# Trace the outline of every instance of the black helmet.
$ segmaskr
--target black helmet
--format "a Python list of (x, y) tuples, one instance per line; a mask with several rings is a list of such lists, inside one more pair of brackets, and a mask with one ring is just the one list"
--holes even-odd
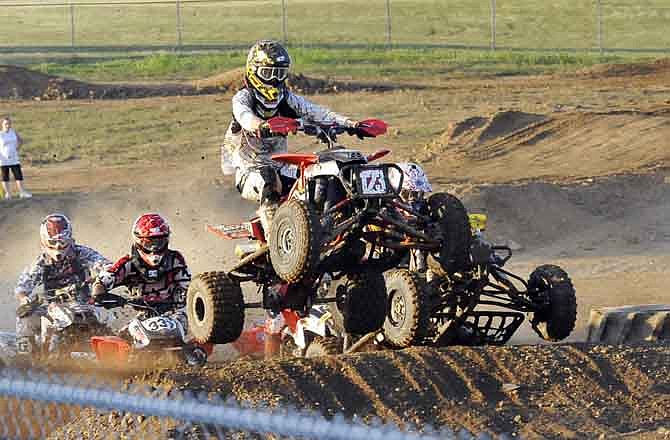
[(284, 96), (285, 88), (285, 83), (291, 63), (290, 57), (287, 51), (279, 42), (272, 40), (260, 40), (253, 45), (249, 51), (246, 64), (245, 82), (247, 86), (253, 93), (264, 117), (273, 116), (280, 102)]

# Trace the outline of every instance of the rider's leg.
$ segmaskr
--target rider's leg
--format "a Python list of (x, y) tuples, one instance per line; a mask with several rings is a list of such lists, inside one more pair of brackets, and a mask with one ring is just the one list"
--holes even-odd
[(267, 237), (271, 222), (279, 202), (281, 195), (282, 183), (276, 170), (270, 166), (266, 166), (244, 174), (240, 173), (236, 176), (237, 187), (243, 198), (260, 202), (260, 206), (257, 212), (260, 218), (262, 226)]

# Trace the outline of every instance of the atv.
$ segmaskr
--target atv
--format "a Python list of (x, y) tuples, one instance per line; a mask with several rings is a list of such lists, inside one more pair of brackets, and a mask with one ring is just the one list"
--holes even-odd
[[(483, 214), (470, 214), (468, 225), (469, 252), (466, 261), (461, 261), (457, 271), (445, 271), (443, 266), (428, 258), (426, 271), (417, 270), (408, 264), (388, 272), (386, 278), (388, 294), (388, 312), (383, 328), (385, 343), (398, 349), (416, 345), (502, 345), (508, 342), (524, 320), (525, 314), (530, 314), (532, 328), (544, 340), (559, 341), (568, 337), (574, 329), (576, 320), (576, 293), (568, 274), (559, 266), (543, 265), (536, 268), (526, 280), (504, 269), (504, 265), (512, 256), (512, 251), (508, 246), (494, 245), (483, 237), (487, 219)], [(462, 209), (462, 204), (453, 195), (445, 199), (445, 209), (454, 208)], [(481, 306), (486, 307), (494, 306), (493, 310), (482, 310)]]
[[(130, 298), (110, 293), (106, 293), (96, 298), (96, 305), (109, 309), (128, 306), (140, 313), (126, 326), (119, 331), (118, 336), (100, 335), (94, 336), (89, 340), (97, 362), (107, 367), (122, 367), (127, 366), (134, 367), (153, 366), (162, 361), (166, 364), (181, 363), (197, 367), (203, 366), (212, 352), (211, 345), (194, 342), (187, 340), (186, 330), (181, 322), (176, 318), (160, 313), (156, 306), (148, 303), (140, 298)], [(171, 304), (163, 303), (160, 306), (168, 306)]]
[[(37, 337), (39, 343), (35, 344), (36, 352), (32, 353), (33, 358), (43, 363), (56, 362), (62, 362), (71, 359), (77, 359), (90, 354), (88, 342), (91, 335), (99, 334), (109, 330), (98, 309), (94, 305), (82, 303), (82, 299), (89, 296), (89, 282), (72, 284), (58, 289), (40, 289), (31, 302), (20, 305), (17, 310), (17, 316), (21, 317), (31, 315), (39, 316), (41, 332)], [(0, 351), (5, 359), (5, 363), (13, 363), (18, 348), (16, 334), (4, 331), (0, 337)], [(26, 352), (25, 347), (20, 351)]]
[[(240, 225), (208, 226), (210, 231), (226, 239), (247, 239), (248, 243), (235, 247), (239, 262), (227, 272), (209, 272), (194, 277), (187, 294), (189, 322), (195, 339), (200, 342), (227, 343), (236, 340), (242, 332), (245, 308), (258, 307), (278, 313), (287, 308), (305, 316), (313, 305), (322, 302), (336, 302), (344, 316), (344, 332), (356, 334), (366, 334), (381, 327), (386, 315), (386, 292), (383, 272), (395, 267), (412, 252), (428, 255), (433, 263), (451, 271), (468, 257), (466, 243), (449, 223), (452, 217), (442, 207), (442, 193), (431, 196), (423, 210), (419, 211), (399, 197), (404, 173), (396, 164), (372, 163), (388, 154), (390, 150), (381, 150), (369, 155), (343, 147), (337, 143), (337, 136), (344, 133), (361, 137), (375, 137), (384, 133), (388, 127), (383, 121), (374, 119), (363, 121), (354, 129), (336, 124), (325, 124), (280, 117), (269, 119), (273, 131), (300, 132), (313, 136), (327, 145), (327, 149), (313, 154), (276, 154), (273, 160), (295, 170), (296, 182), (284, 197), (266, 234), (258, 217)], [(254, 282), (263, 298), (260, 303), (244, 303), (240, 286), (241, 282)], [(316, 298), (326, 275), (338, 283), (336, 298)]]

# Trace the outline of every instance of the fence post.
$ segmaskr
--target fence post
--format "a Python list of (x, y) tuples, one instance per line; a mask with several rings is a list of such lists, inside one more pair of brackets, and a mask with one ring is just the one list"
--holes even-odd
[(281, 2), (282, 10), (282, 35), (283, 41), (286, 45), (288, 43), (287, 26), (287, 11), (286, 0), (282, 0)]
[(182, 45), (182, 30), (181, 13), (180, 0), (176, 0), (176, 18), (177, 48), (180, 49)]
[(392, 44), (391, 21), (391, 9), (390, 0), (386, 0), (386, 26), (387, 48), (390, 48)]
[(70, 37), (71, 47), (75, 47), (75, 27), (74, 10), (74, 6), (70, 0), (69, 8), (70, 16)]
[(602, 4), (601, 0), (597, 0), (597, 40), (598, 48), (601, 55), (602, 55), (604, 50), (603, 47), (603, 37), (602, 8)]
[(491, 0), (490, 13), (491, 11), (490, 22), (490, 30), (491, 34), (490, 47), (492, 51), (496, 51), (496, 0)]

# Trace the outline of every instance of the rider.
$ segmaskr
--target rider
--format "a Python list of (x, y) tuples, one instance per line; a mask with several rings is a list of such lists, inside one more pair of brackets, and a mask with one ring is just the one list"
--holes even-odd
[(252, 46), (247, 56), (244, 87), (233, 96), (232, 103), (233, 118), (226, 133), (221, 152), (221, 163), (223, 174), (228, 174), (232, 164), (235, 171), (236, 188), (245, 199), (261, 203), (258, 213), (265, 233), (269, 232), (269, 226), (283, 191), (287, 190), (293, 176), (281, 176), (280, 171), (281, 165), (271, 159), (272, 154), (286, 153), (288, 129), (273, 131), (268, 120), (276, 116), (295, 118), (304, 118), (318, 122), (334, 122), (354, 129), (359, 123), (319, 106), (288, 90), (286, 83), (291, 62), (288, 52), (279, 42), (271, 40), (260, 40)]
[[(86, 246), (75, 244), (70, 220), (64, 214), (54, 213), (44, 218), (40, 226), (40, 234), (41, 254), (20, 274), (15, 291), (15, 295), (19, 303), (16, 328), (17, 334), (17, 356), (29, 361), (39, 341), (37, 337), (40, 333), (41, 327), (41, 321), (38, 313), (37, 296), (34, 292), (36, 286), (43, 285), (47, 301), (49, 292), (76, 284), (85, 283), (105, 265), (111, 263), (106, 258), (96, 251)], [(89, 289), (79, 289), (79, 296), (78, 301), (84, 303), (89, 299)]]
[(180, 252), (168, 248), (170, 233), (169, 223), (158, 213), (146, 213), (137, 218), (132, 227), (133, 243), (130, 254), (122, 257), (113, 265), (100, 272), (93, 286), (93, 294), (96, 299), (104, 298), (106, 292), (116, 287), (125, 286), (133, 296), (141, 297), (148, 305), (155, 307), (159, 314), (168, 315), (180, 321), (186, 332), (188, 328), (185, 310), (186, 292), (191, 279), (191, 275), (184, 258)]

